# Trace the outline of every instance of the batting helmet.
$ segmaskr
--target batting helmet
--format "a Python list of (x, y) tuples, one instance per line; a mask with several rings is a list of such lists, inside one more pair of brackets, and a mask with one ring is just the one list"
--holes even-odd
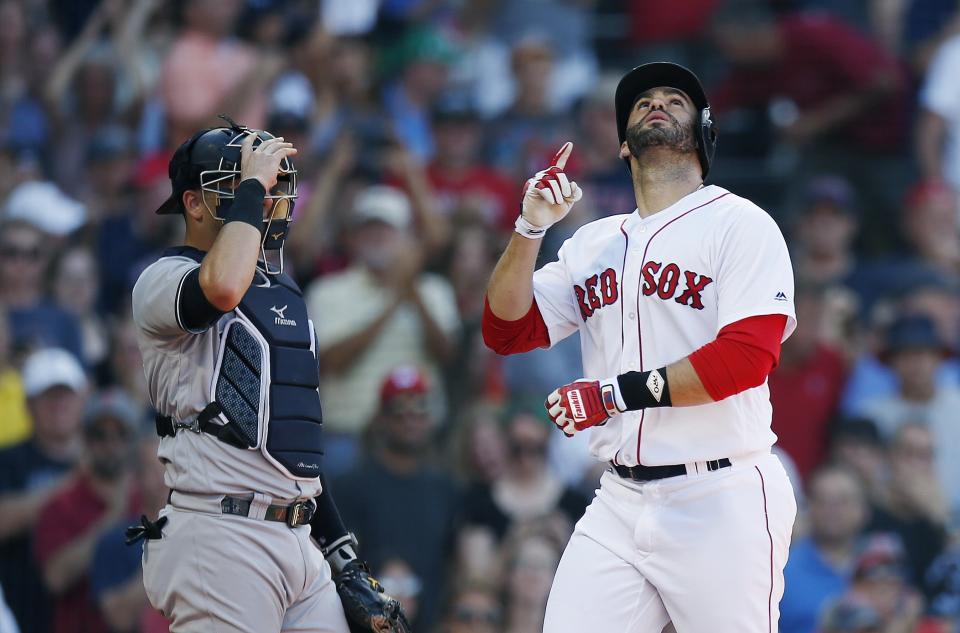
[[(210, 128), (199, 131), (181, 145), (170, 160), (168, 171), (172, 186), (172, 195), (156, 210), (158, 214), (183, 213), (182, 196), (185, 191), (197, 189), (214, 196), (205, 196), (203, 202), (214, 219), (224, 221), (240, 181), (242, 141), (250, 134), (256, 134), (254, 148), (274, 135), (262, 130), (254, 130), (237, 124), (226, 117), (221, 117), (230, 123), (229, 127)], [(273, 209), (263, 220), (261, 248), (266, 271), (272, 273), (282, 272), (282, 250), (289, 228), (294, 202), (297, 197), (297, 171), (291, 159), (285, 157), (281, 163), (276, 186), (266, 193), (265, 199), (273, 201)], [(279, 267), (271, 270), (265, 251), (280, 251)]]
[(626, 140), (627, 121), (638, 96), (648, 90), (658, 87), (670, 87), (683, 91), (691, 100), (698, 111), (698, 118), (695, 130), (698, 155), (702, 170), (703, 179), (707, 177), (716, 147), (718, 133), (717, 128), (711, 117), (709, 104), (701, 83), (695, 74), (684, 66), (669, 62), (653, 62), (636, 67), (625, 75), (618, 84), (615, 95), (616, 119), (620, 144)]

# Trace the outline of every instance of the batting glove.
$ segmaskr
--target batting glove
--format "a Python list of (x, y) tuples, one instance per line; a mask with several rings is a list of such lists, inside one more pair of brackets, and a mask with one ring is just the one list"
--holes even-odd
[(545, 402), (545, 406), (552, 421), (563, 433), (569, 437), (584, 429), (605, 424), (608, 419), (627, 410), (621, 395), (617, 378), (612, 379), (591, 381), (582, 379), (560, 387), (549, 395)]
[(548, 228), (567, 215), (575, 202), (581, 199), (582, 191), (574, 181), (569, 180), (563, 170), (574, 146), (571, 142), (567, 142), (560, 149), (547, 169), (538, 172), (524, 184), (521, 215), (516, 222), (515, 229), (519, 234), (532, 239), (540, 239)]

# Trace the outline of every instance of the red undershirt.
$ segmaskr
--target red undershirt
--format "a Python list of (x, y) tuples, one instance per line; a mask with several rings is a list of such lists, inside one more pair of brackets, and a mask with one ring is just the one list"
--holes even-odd
[[(688, 357), (706, 391), (715, 402), (763, 383), (779, 361), (780, 345), (787, 317), (781, 313), (748, 317), (730, 324), (721, 329), (716, 339), (695, 351)], [(550, 345), (549, 333), (535, 300), (526, 315), (515, 321), (504, 320), (494, 315), (486, 299), (481, 329), (483, 338), (489, 348), (501, 355), (521, 353)]]

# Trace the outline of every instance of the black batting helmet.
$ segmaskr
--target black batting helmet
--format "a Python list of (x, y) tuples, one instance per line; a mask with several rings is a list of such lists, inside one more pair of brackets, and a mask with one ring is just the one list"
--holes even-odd
[(702, 169), (703, 179), (707, 177), (716, 147), (718, 133), (717, 128), (711, 117), (709, 104), (701, 83), (695, 74), (684, 66), (669, 62), (653, 62), (636, 67), (625, 75), (618, 84), (615, 95), (616, 119), (620, 144), (626, 140), (626, 128), (630, 113), (638, 96), (648, 90), (658, 87), (670, 87), (683, 91), (691, 100), (698, 111), (698, 119), (695, 129), (698, 154)]

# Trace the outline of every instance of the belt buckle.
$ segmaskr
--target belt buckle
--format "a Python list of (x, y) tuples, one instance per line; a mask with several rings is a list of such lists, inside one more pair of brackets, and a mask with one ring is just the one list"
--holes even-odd
[(198, 434), (201, 433), (199, 418), (195, 418), (189, 422), (173, 422), (172, 427), (175, 435), (177, 430), (181, 429), (185, 429), (193, 432)]
[(301, 521), (308, 516), (309, 501), (297, 501), (289, 506), (285, 523), (289, 528), (294, 528), (308, 521)]

